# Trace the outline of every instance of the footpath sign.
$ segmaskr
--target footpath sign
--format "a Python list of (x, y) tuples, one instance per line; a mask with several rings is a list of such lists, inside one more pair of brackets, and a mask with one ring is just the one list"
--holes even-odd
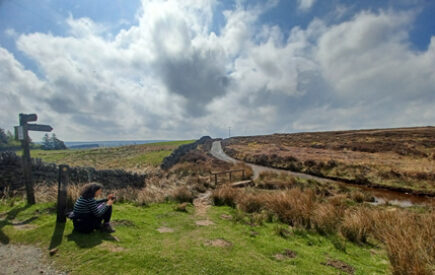
[(25, 114), (19, 113), (19, 126), (15, 126), (15, 133), (16, 139), (21, 141), (21, 143), (23, 150), (22, 162), (24, 183), (26, 188), (27, 202), (29, 204), (34, 204), (35, 202), (32, 177), (31, 166), (31, 160), (29, 146), (30, 139), (29, 138), (28, 131), (37, 131), (50, 132), (54, 129), (48, 125), (32, 124), (28, 124), (28, 122), (32, 122), (37, 120), (37, 114)]

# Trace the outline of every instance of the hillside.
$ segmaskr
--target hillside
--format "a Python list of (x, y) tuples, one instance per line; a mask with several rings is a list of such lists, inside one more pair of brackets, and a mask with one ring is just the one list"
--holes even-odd
[(368, 130), (340, 131), (285, 134), (277, 134), (261, 136), (235, 137), (222, 141), (226, 153), (237, 159), (268, 166), (303, 172), (315, 175), (354, 182), (360, 184), (377, 185), (400, 190), (410, 190), (416, 192), (433, 194), (435, 190), (435, 171), (434, 167), (435, 153), (435, 127), (419, 127), (415, 128), (380, 129)]
[(166, 156), (170, 155), (172, 151), (181, 145), (193, 142), (191, 139), (186, 141), (180, 141), (162, 142), (147, 144), (100, 148), (76, 150), (32, 150), (31, 153), (32, 158), (40, 158), (44, 162), (60, 164), (67, 164), (71, 166), (88, 166), (97, 169), (119, 169), (134, 170), (146, 168), (148, 166), (158, 166)]

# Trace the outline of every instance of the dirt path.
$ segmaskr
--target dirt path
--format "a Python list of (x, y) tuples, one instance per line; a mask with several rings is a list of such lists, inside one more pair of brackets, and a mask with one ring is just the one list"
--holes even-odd
[(210, 207), (211, 203), (211, 191), (208, 191), (202, 194), (192, 202), (195, 208), (195, 215), (199, 217), (207, 216), (206, 215), (207, 209)]
[(44, 255), (41, 249), (33, 246), (23, 245), (15, 245), (10, 244), (6, 245), (0, 245), (0, 274), (20, 274), (33, 275), (48, 274), (53, 275), (62, 274), (66, 274), (68, 273), (56, 271), (55, 268), (50, 265), (44, 257)]

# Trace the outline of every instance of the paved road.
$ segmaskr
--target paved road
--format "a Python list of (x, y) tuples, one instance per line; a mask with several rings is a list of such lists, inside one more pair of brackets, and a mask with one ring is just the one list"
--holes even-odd
[(223, 150), (220, 141), (215, 141), (212, 145), (210, 152), (213, 156), (217, 158), (226, 162), (237, 163), (244, 163), (252, 168), (253, 172), (253, 178), (254, 180), (258, 178), (260, 173), (268, 171), (268, 172), (283, 173), (289, 174), (300, 178), (313, 179), (322, 182), (331, 182), (331, 180), (326, 179), (302, 173), (294, 172), (287, 170), (272, 168), (258, 165), (254, 164), (248, 163), (234, 159), (227, 155)]

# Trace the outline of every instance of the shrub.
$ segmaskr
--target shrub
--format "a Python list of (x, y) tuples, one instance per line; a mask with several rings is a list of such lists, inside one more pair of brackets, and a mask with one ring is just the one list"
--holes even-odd
[(360, 203), (364, 202), (365, 198), (365, 196), (361, 191), (357, 190), (353, 191), (352, 191), (350, 195), (350, 198), (355, 201), (355, 202)]
[(181, 203), (186, 202), (193, 202), (194, 196), (191, 190), (189, 190), (186, 186), (182, 186), (177, 188), (173, 191), (173, 197), (176, 201)]
[(395, 212), (377, 211), (373, 216), (375, 227), (375, 237), (385, 243), (387, 254), (392, 265), (394, 274), (434, 274), (435, 250), (435, 214), (433, 211), (425, 214), (419, 214), (396, 210)]
[(236, 201), (238, 196), (238, 190), (235, 189), (228, 185), (222, 185), (222, 186), (213, 191), (212, 196), (213, 201), (215, 205), (227, 205), (233, 207), (237, 206), (236, 205)]
[(332, 234), (336, 233), (342, 218), (343, 214), (343, 208), (334, 206), (333, 204), (328, 204), (324, 203), (322, 204), (318, 204), (313, 213), (312, 221), (317, 232), (321, 234)]
[(340, 230), (344, 237), (353, 242), (358, 243), (366, 243), (368, 238), (369, 233), (371, 232), (373, 227), (372, 220), (370, 217), (371, 214), (370, 211), (364, 208), (358, 209), (350, 209), (345, 213), (343, 221)]
[(266, 199), (266, 194), (246, 194), (242, 196), (239, 196), (236, 202), (240, 210), (244, 211), (248, 213), (259, 212), (263, 209), (266, 203), (267, 197)]
[(311, 217), (313, 209), (314, 203), (314, 194), (311, 189), (304, 192), (297, 188), (289, 190), (280, 192), (275, 194), (271, 194), (267, 199), (266, 208), (274, 213), (275, 213), (282, 222), (307, 228), (311, 228)]

